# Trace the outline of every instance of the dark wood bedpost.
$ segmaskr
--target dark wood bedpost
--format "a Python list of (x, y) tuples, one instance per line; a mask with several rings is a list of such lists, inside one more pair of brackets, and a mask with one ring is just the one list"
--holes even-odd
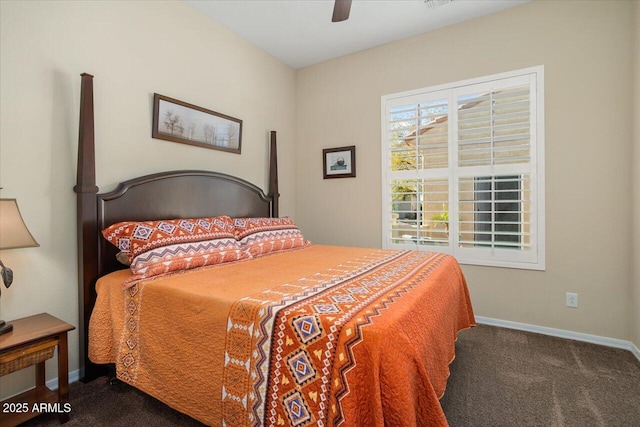
[(270, 131), (270, 155), (269, 178), (269, 196), (273, 198), (272, 207), (272, 217), (279, 217), (279, 197), (278, 182), (277, 159), (276, 134), (276, 131)]
[(77, 176), (77, 182), (74, 190), (77, 194), (78, 283), (79, 289), (79, 353), (80, 380), (85, 381), (91, 380), (102, 374), (103, 369), (90, 362), (88, 358), (88, 331), (87, 327), (96, 296), (94, 286), (98, 271), (97, 261), (98, 251), (96, 215), (97, 211), (97, 202), (96, 195), (98, 191), (95, 180), (94, 116), (93, 97), (93, 76), (86, 73), (82, 73), (79, 131)]

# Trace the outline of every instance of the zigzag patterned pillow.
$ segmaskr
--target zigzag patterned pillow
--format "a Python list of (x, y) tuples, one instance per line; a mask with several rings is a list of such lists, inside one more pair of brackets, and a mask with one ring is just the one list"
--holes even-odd
[(235, 236), (245, 250), (249, 252), (253, 258), (275, 252), (304, 247), (310, 244), (304, 237), (294, 222), (289, 218), (234, 218)]
[(133, 275), (125, 281), (124, 287), (127, 288), (144, 279), (176, 271), (192, 269), (204, 266), (252, 258), (250, 254), (244, 250), (235, 237), (233, 221), (228, 215), (210, 218), (180, 219), (136, 222), (132, 221), (116, 223), (102, 231), (103, 236), (129, 258)]

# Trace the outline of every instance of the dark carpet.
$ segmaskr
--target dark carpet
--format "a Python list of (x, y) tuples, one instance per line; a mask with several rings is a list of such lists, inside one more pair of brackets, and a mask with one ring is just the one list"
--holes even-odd
[[(447, 389), (441, 403), (452, 427), (547, 426), (616, 426), (625, 427), (640, 426), (640, 362), (628, 351), (519, 331), (481, 325), (461, 333), (456, 344), (456, 358), (452, 365)], [(65, 426), (201, 426), (198, 422), (169, 408), (160, 402), (124, 384), (110, 385), (107, 378), (100, 378), (88, 384), (74, 383), (70, 387), (71, 419)], [(54, 414), (45, 414), (23, 425), (30, 426), (58, 426), (58, 420)]]

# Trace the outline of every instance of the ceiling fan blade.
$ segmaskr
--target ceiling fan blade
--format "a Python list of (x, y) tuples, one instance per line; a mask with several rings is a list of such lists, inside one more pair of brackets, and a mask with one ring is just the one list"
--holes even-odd
[(349, 17), (352, 0), (335, 0), (334, 9), (333, 11), (332, 22), (340, 22), (348, 19)]

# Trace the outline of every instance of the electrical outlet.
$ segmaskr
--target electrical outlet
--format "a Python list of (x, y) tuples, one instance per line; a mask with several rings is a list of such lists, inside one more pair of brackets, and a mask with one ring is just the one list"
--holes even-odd
[(569, 307), (574, 308), (578, 308), (578, 294), (576, 293), (567, 292), (566, 295), (566, 306)]

